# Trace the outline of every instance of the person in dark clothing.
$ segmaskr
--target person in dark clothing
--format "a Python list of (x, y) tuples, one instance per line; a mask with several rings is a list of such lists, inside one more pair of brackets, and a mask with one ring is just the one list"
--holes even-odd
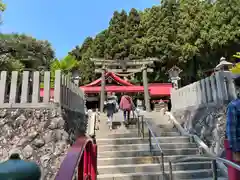
[(172, 107), (171, 100), (170, 98), (167, 105), (168, 105), (168, 111), (170, 112)]
[(228, 104), (227, 109), (226, 128), (226, 136), (228, 140), (230, 147), (233, 153), (232, 155), (233, 157), (234, 162), (240, 164), (240, 76), (236, 76), (234, 79), (236, 90), (237, 98), (233, 100)]
[(106, 105), (104, 105), (104, 109), (105, 109), (107, 113), (108, 121), (109, 129), (112, 130), (112, 126), (113, 116), (116, 111), (117, 101), (116, 96), (111, 94), (112, 93), (108, 93), (107, 100), (104, 104)]

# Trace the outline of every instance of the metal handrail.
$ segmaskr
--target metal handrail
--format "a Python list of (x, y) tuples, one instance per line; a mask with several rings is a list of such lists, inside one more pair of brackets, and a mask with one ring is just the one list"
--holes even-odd
[[(149, 144), (150, 152), (153, 153), (152, 148), (152, 138), (154, 139), (159, 150), (161, 155), (162, 169), (163, 176), (165, 171), (164, 164), (164, 154), (162, 148), (161, 149), (160, 144), (153, 131), (151, 128), (150, 123), (149, 125), (148, 121), (144, 120), (144, 116), (143, 115), (139, 115), (137, 116), (138, 118), (137, 124), (138, 128), (138, 135), (139, 137), (141, 133), (142, 138), (144, 139), (145, 135), (144, 137), (144, 124), (146, 125), (148, 130)], [(141, 118), (141, 127), (140, 124), (140, 116)]]
[[(74, 178), (79, 180), (81, 179), (85, 179), (89, 177), (89, 175), (92, 180), (97, 180), (97, 146), (89, 136), (80, 136), (75, 142), (69, 149), (67, 153), (67, 154), (62, 162), (55, 178), (55, 180), (71, 180)], [(77, 178), (76, 175), (76, 169), (77, 171)]]
[(170, 161), (169, 162), (170, 176), (170, 180), (173, 180), (172, 169), (172, 163), (184, 162), (185, 161), (192, 160), (196, 159), (194, 160), (212, 160), (212, 167), (213, 175), (213, 179), (216, 180), (218, 179), (217, 170), (217, 166), (216, 162), (218, 161), (226, 164), (232, 167), (233, 168), (238, 169), (236, 170), (240, 171), (240, 165), (237, 164), (233, 162), (223, 158), (220, 158), (216, 156), (206, 156), (200, 155), (202, 156), (191, 156), (185, 157), (178, 159)]

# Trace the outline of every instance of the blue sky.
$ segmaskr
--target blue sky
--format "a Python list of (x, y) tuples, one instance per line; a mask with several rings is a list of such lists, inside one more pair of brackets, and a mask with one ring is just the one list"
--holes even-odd
[(124, 9), (128, 11), (133, 7), (141, 10), (159, 4), (161, 0), (70, 0), (66, 1), (60, 0), (2, 0), (7, 5), (7, 9), (3, 15), (3, 25), (0, 26), (0, 31), (4, 33), (9, 33), (13, 32), (24, 33), (32, 36), (38, 39), (47, 40), (52, 44), (58, 58), (62, 58), (72, 49), (77, 45), (81, 44), (87, 36), (94, 36), (102, 30), (108, 27), (109, 20), (110, 20), (114, 11)]

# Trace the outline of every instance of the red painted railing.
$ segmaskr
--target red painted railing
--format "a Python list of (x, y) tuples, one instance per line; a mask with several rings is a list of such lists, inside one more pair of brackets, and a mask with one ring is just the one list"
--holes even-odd
[(71, 180), (75, 178), (74, 180), (96, 180), (97, 178), (97, 145), (94, 143), (92, 138), (85, 136), (78, 138), (74, 144), (72, 145), (63, 161), (57, 174), (55, 180)]

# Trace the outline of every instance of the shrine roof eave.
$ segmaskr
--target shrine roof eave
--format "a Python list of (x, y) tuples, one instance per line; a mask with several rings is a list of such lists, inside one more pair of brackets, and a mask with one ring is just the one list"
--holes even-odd
[[(111, 72), (107, 72), (105, 75), (105, 77), (109, 77), (109, 76), (115, 81), (121, 85), (126, 86), (133, 86), (133, 84), (131, 84), (131, 83), (127, 81), (122, 79), (115, 74), (116, 73)], [(101, 83), (101, 78), (98, 79), (89, 84), (85, 85), (85, 87), (95, 87), (100, 85)]]
[[(165, 83), (159, 84), (161, 83), (157, 83), (155, 84), (153, 83), (149, 85), (149, 92), (151, 97), (164, 96), (170, 96), (172, 87), (172, 84), (170, 83)], [(144, 87), (142, 86), (138, 86), (132, 85), (134, 86), (105, 86), (106, 93), (107, 92), (111, 92), (122, 93), (126, 92), (131, 93), (143, 93), (144, 91)], [(94, 87), (90, 87), (83, 86), (79, 87), (82, 88), (86, 94), (87, 93), (91, 94), (94, 93), (99, 93), (101, 92), (101, 88), (100, 86)]]
[[(172, 87), (172, 84), (170, 83), (150, 83), (149, 86), (149, 92), (151, 97), (170, 96)], [(119, 86), (113, 85), (115, 86), (107, 85), (105, 88), (107, 92), (114, 92), (119, 93), (123, 92), (136, 93), (143, 93), (144, 91), (144, 87), (142, 86), (133, 85), (131, 86)], [(85, 93), (90, 94), (100, 93), (101, 89), (101, 87), (100, 86), (92, 87), (81, 86), (80, 88), (82, 88)], [(43, 97), (44, 95), (44, 88), (40, 88), (40, 97)], [(50, 91), (50, 96), (53, 97), (54, 93), (54, 88), (51, 88)]]
[[(133, 86), (105, 86), (105, 91), (108, 92), (117, 92), (115, 93), (130, 92), (128, 93), (132, 92), (136, 93), (141, 92), (139, 93), (144, 92), (144, 90), (143, 86), (137, 86), (131, 85)], [(85, 93), (99, 93), (101, 92), (101, 88), (100, 86), (92, 87), (81, 86), (80, 88), (82, 88)]]

